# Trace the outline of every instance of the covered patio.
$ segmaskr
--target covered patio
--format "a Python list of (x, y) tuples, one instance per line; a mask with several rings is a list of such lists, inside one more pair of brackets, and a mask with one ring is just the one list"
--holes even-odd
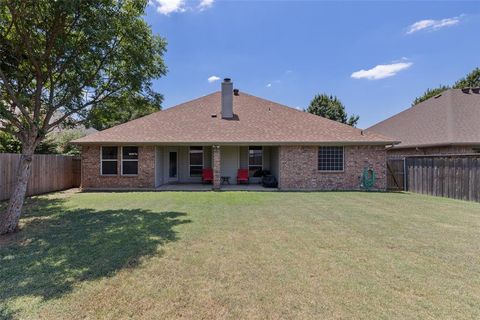
[[(203, 184), (197, 183), (185, 184), (179, 183), (177, 184), (168, 184), (162, 185), (156, 188), (156, 191), (212, 191), (212, 184)], [(267, 192), (278, 191), (278, 188), (268, 188), (264, 187), (260, 184), (240, 184), (228, 185), (222, 184), (220, 190), (223, 191), (256, 191), (254, 192), (262, 191)]]
[[(279, 173), (278, 146), (219, 145), (166, 145), (155, 147), (155, 188), (160, 191), (197, 191), (217, 189), (226, 190), (253, 191), (272, 190), (272, 188), (264, 188), (261, 184), (262, 176), (266, 174), (271, 175), (278, 180)], [(248, 181), (237, 185), (237, 179), (240, 169), (248, 172)], [(205, 182), (204, 170), (210, 171), (211, 179)]]

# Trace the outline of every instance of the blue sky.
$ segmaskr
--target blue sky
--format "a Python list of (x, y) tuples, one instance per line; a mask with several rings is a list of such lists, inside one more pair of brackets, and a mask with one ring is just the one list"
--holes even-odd
[(326, 93), (338, 96), (346, 106), (348, 112), (360, 115), (359, 127), (365, 128), (410, 106), (411, 101), (430, 87), (452, 83), (480, 64), (480, 2), (349, 2), (291, 1), (151, 0), (145, 18), (155, 33), (165, 37), (169, 43), (165, 59), (169, 70), (167, 75), (154, 83), (155, 90), (165, 95), (164, 109), (220, 89), (220, 80), (209, 82), (210, 77), (232, 77), (235, 87), (243, 91), (293, 107), (305, 108), (316, 93)]

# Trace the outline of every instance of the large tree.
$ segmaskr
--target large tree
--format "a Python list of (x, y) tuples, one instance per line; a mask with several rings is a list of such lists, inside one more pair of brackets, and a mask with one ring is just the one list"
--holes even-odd
[(341, 101), (335, 96), (324, 94), (317, 94), (310, 103), (306, 111), (313, 114), (346, 124), (353, 126), (357, 126), (356, 125), (359, 119), (359, 115), (352, 115), (348, 117), (346, 112), (345, 107)]
[[(109, 102), (121, 100), (125, 97), (133, 96), (148, 103), (152, 100), (151, 80), (166, 74), (163, 58), (166, 43), (161, 37), (155, 36), (142, 17), (148, 0), (1, 0), (0, 5), (0, 129), (13, 135), (21, 142), (22, 147), (17, 180), (6, 211), (0, 214), (0, 235), (17, 229), (26, 191), (33, 151), (51, 130), (59, 126), (74, 125), (87, 119), (92, 112), (102, 108), (111, 108)], [(118, 111), (127, 107), (117, 104)]]

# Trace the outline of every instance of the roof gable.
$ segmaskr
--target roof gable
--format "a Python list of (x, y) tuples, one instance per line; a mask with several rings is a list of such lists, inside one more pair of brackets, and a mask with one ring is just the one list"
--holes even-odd
[(216, 92), (205, 96), (102, 131), (74, 141), (81, 144), (94, 143), (131, 143), (184, 144), (215, 143), (222, 144), (245, 144), (260, 143), (264, 144), (315, 143), (330, 143), (387, 144), (392, 143), (392, 139), (373, 133), (368, 134), (359, 129), (285, 106), (244, 93), (234, 96), (233, 103), (234, 119), (222, 119), (220, 112), (221, 108), (221, 92)]

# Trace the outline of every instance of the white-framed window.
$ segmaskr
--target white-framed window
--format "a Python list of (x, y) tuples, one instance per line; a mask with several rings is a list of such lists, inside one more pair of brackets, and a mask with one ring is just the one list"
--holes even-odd
[(344, 171), (344, 147), (340, 146), (321, 146), (318, 150), (318, 171), (336, 172), (340, 172)]
[(122, 175), (138, 175), (138, 147), (136, 146), (123, 146), (122, 149)]
[(204, 152), (202, 146), (191, 146), (189, 150), (189, 171), (190, 177), (198, 177), (202, 175), (203, 164), (204, 162), (203, 156)]
[(263, 169), (263, 147), (261, 146), (249, 146), (249, 176), (252, 177), (259, 177), (261, 176), (261, 172)]
[(114, 146), (102, 146), (100, 151), (101, 155), (100, 174), (106, 176), (110, 176), (117, 175), (118, 173), (118, 147)]

